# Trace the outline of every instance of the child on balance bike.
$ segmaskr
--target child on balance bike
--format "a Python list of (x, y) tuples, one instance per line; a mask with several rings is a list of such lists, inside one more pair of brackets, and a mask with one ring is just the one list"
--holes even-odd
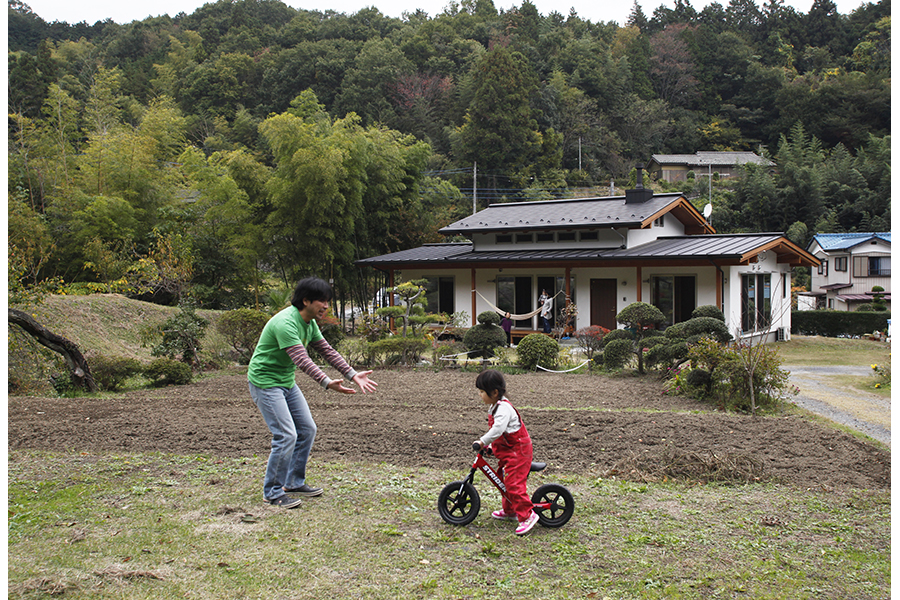
[(513, 407), (505, 395), (506, 389), (505, 379), (499, 371), (491, 369), (482, 372), (477, 376), (475, 385), (483, 402), (490, 406), (488, 419), (489, 429), (476, 443), (481, 449), (489, 446), (499, 463), (500, 472), (507, 490), (507, 496), (503, 498), (501, 509), (493, 512), (491, 517), (501, 520), (518, 520), (516, 535), (526, 535), (537, 523), (540, 517), (533, 509), (533, 504), (527, 493), (527, 481), (533, 458), (533, 448), (531, 439), (518, 411)]

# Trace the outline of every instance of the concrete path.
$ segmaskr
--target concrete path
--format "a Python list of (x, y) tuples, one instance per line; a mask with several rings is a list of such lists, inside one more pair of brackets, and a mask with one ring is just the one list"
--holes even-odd
[(849, 388), (837, 379), (842, 376), (871, 376), (873, 371), (869, 367), (847, 366), (821, 367), (782, 365), (782, 368), (790, 372), (790, 382), (800, 388), (800, 393), (791, 400), (800, 407), (861, 432), (891, 447), (891, 399)]

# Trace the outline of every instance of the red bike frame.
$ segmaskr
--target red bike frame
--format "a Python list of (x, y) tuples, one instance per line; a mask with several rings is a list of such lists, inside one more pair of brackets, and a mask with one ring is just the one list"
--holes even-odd
[[(507, 490), (502, 476), (495, 471), (483, 456), (484, 450), (480, 450), (477, 454), (472, 466), (469, 476), (464, 480), (474, 485), (474, 473), (479, 469), (498, 490), (504, 498), (507, 498)], [(530, 472), (540, 471), (544, 469), (546, 465), (545, 463), (532, 462)], [(552, 503), (548, 502), (541, 502), (532, 504), (535, 509), (548, 509), (552, 507)]]

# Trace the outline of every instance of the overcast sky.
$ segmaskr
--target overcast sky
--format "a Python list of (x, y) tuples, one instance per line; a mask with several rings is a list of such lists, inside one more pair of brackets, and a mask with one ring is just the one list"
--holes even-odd
[[(25, 0), (32, 10), (47, 22), (62, 21), (72, 24), (85, 21), (90, 24), (107, 19), (120, 23), (142, 20), (150, 16), (168, 15), (174, 16), (183, 10), (187, 15), (208, 2), (201, 0)], [(412, 12), (420, 8), (432, 17), (441, 13), (449, 0), (285, 0), (287, 5), (300, 9), (325, 11), (329, 9), (349, 14), (354, 13), (365, 7), (374, 6), (383, 14), (392, 17), (401, 17), (404, 12)], [(622, 25), (629, 17), (635, 0), (532, 0), (541, 14), (545, 16), (554, 11), (567, 15), (572, 7), (581, 18), (594, 22), (614, 21)], [(673, 8), (675, 0), (638, 0), (642, 10), (649, 19), (657, 7), (664, 5)], [(839, 13), (848, 14), (863, 4), (863, 0), (835, 0)], [(787, 0), (784, 4), (792, 6), (799, 12), (807, 14), (814, 0)], [(508, 10), (515, 6), (521, 6), (523, 0), (493, 0), (497, 9)], [(689, 3), (699, 11), (713, 0), (694, 0)], [(728, 0), (717, 0), (724, 6), (728, 6)]]

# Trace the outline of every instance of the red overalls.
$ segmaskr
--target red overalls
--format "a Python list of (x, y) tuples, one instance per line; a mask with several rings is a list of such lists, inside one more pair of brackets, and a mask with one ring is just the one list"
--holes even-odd
[[(525, 520), (532, 514), (533, 504), (527, 494), (527, 479), (530, 472), (533, 455), (532, 441), (521, 417), (517, 410), (513, 407), (519, 417), (521, 428), (514, 432), (502, 434), (499, 438), (492, 442), (491, 447), (499, 463), (500, 475), (503, 479), (507, 490), (507, 497), (503, 499), (502, 505), (503, 511), (509, 514), (515, 513), (520, 523)], [(492, 413), (488, 416), (489, 427), (493, 427), (494, 417)], [(503, 398), (497, 402), (507, 402), (512, 406), (507, 399)]]

